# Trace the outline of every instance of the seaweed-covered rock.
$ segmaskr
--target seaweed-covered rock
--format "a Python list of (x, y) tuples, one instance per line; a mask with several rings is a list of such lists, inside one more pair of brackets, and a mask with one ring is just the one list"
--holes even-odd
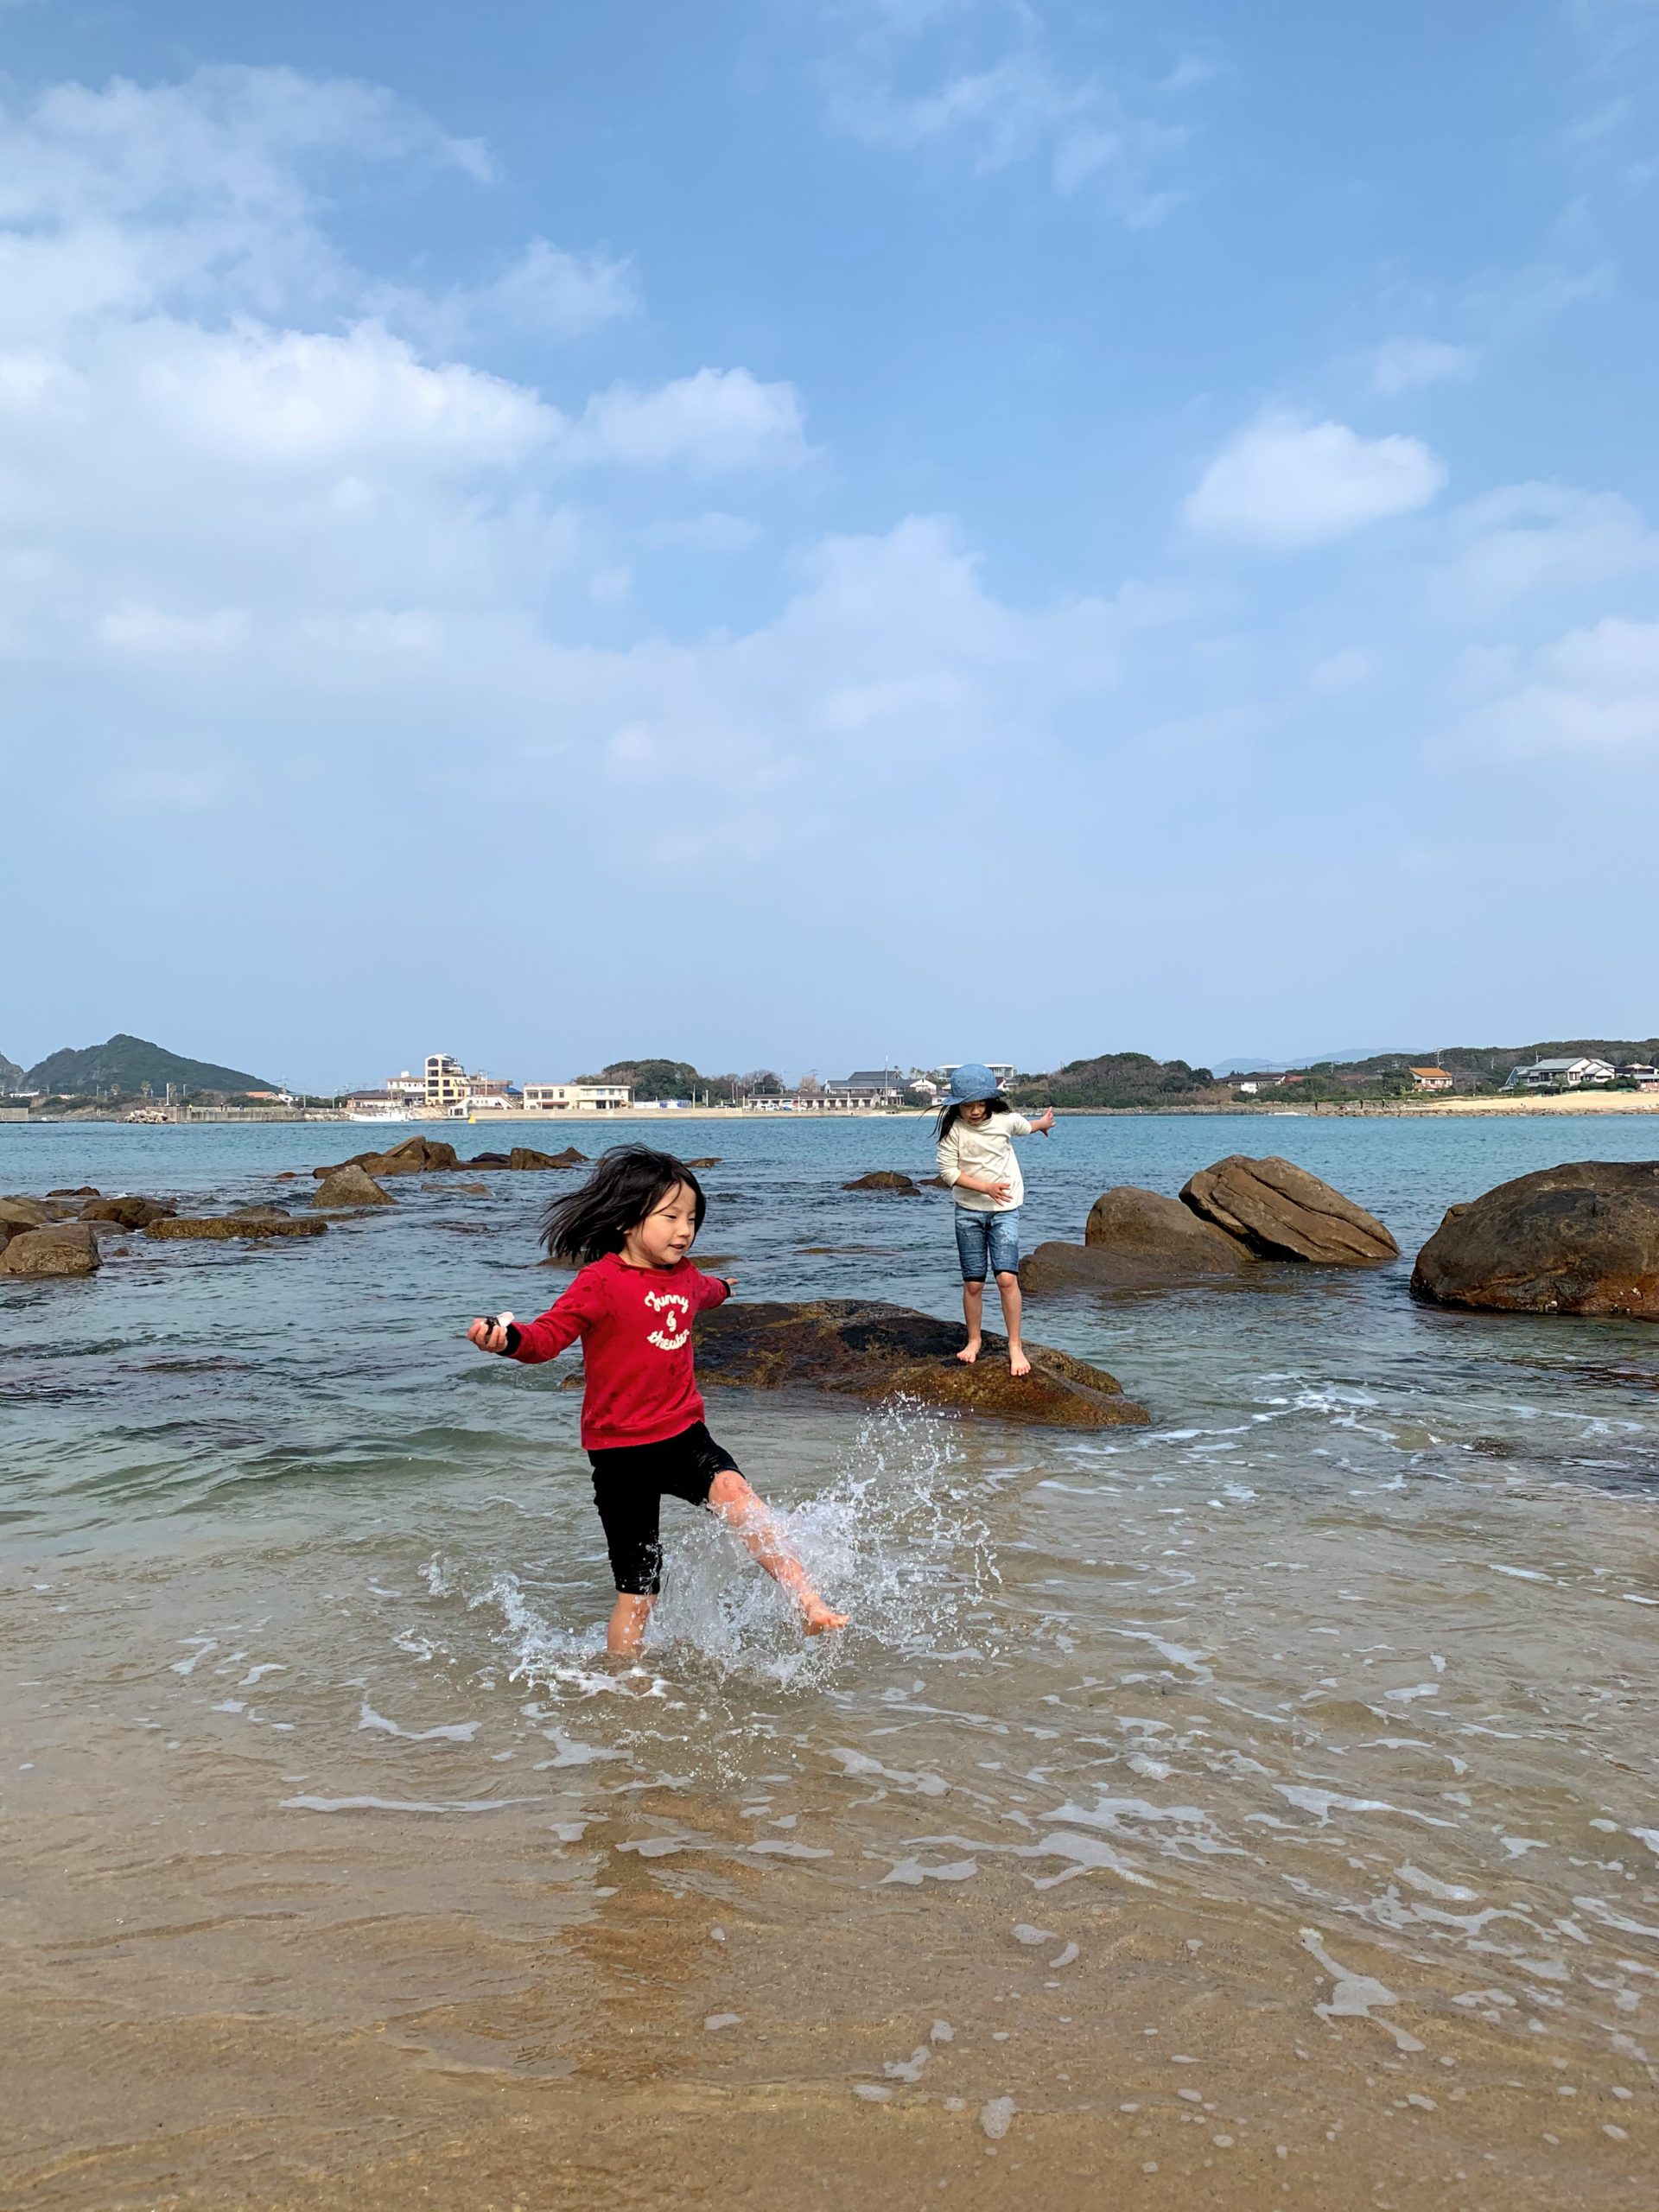
[(397, 1203), (363, 1166), (349, 1163), (334, 1171), (321, 1183), (310, 1204), (320, 1210), (341, 1211), (392, 1205)]
[(1276, 1155), (1257, 1160), (1234, 1154), (1195, 1174), (1180, 1192), (1181, 1201), (1200, 1217), (1243, 1243), (1261, 1257), (1325, 1265), (1374, 1265), (1398, 1255), (1398, 1245), (1382, 1223), (1317, 1177)]
[(175, 1205), (169, 1202), (133, 1194), (111, 1198), (94, 1197), (80, 1209), (79, 1218), (84, 1221), (109, 1224), (130, 1231), (146, 1228), (151, 1221), (172, 1216), (178, 1211)]
[(809, 1388), (856, 1398), (882, 1400), (903, 1395), (929, 1406), (1052, 1427), (1084, 1429), (1145, 1424), (1150, 1417), (1108, 1373), (1066, 1353), (1028, 1344), (1033, 1373), (1017, 1379), (1008, 1372), (1005, 1339), (988, 1332), (980, 1361), (966, 1367), (955, 1357), (962, 1344), (961, 1326), (883, 1302), (830, 1300), (798, 1304), (728, 1302), (700, 1316), (696, 1326), (698, 1376), (706, 1383), (758, 1389)]
[(1659, 1321), (1659, 1161), (1626, 1163), (1586, 1161), (1534, 1173), (1497, 1186), (1470, 1203), (1452, 1207), (1419, 1255), (1409, 1285), (1414, 1296), (1437, 1304), (1503, 1312), (1620, 1317)]
[(0, 1274), (9, 1278), (37, 1279), (88, 1276), (96, 1271), (100, 1263), (96, 1238), (91, 1227), (77, 1222), (23, 1230), (10, 1236), (0, 1255)]
[(846, 1191), (886, 1192), (899, 1195), (918, 1195), (918, 1186), (912, 1177), (900, 1171), (874, 1171), (842, 1185)]
[(329, 1224), (321, 1219), (293, 1217), (275, 1210), (248, 1209), (244, 1212), (209, 1217), (168, 1217), (150, 1222), (144, 1230), (146, 1237), (162, 1241), (194, 1240), (223, 1241), (317, 1236), (325, 1233)]

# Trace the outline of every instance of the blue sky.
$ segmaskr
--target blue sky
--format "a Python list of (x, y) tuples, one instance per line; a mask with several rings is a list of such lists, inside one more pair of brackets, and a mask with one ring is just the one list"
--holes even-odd
[(104, 5), (42, 0), (0, 9), (0, 722), (12, 957), (0, 982), (0, 1049), (22, 1061), (122, 1028), (300, 1083), (365, 1080), (440, 1046), (495, 1072), (550, 1080), (637, 1052), (795, 1071), (984, 1055), (1037, 1067), (1105, 1049), (1189, 1056), (1651, 1033), (1659, 713), (1659, 452), (1652, 432), (1659, 0), (1116, 10), (991, 0), (754, 0), (737, 4)]

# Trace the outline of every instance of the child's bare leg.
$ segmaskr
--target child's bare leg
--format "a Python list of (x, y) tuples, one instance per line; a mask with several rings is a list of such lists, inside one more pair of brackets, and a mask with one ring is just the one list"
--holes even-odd
[(1008, 1342), (1010, 1370), (1015, 1377), (1030, 1374), (1030, 1363), (1025, 1353), (1021, 1339), (1022, 1296), (1017, 1273), (998, 1272), (996, 1278)]
[(982, 1334), (982, 1307), (984, 1284), (982, 1281), (964, 1281), (963, 1287), (963, 1311), (968, 1336), (967, 1343), (956, 1357), (964, 1363), (973, 1364), (980, 1355)]
[(788, 1550), (772, 1518), (743, 1477), (734, 1470), (724, 1469), (715, 1476), (708, 1497), (710, 1510), (741, 1539), (758, 1563), (796, 1599), (807, 1634), (817, 1634), (847, 1625), (849, 1616), (833, 1611), (810, 1585), (801, 1562)]
[(654, 1601), (651, 1595), (619, 1592), (607, 1628), (607, 1649), (613, 1656), (632, 1658), (639, 1655)]

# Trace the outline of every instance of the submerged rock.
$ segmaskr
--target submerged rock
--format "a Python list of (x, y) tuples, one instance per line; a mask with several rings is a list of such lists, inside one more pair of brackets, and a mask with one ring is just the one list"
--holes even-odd
[(1241, 1241), (1261, 1257), (1325, 1265), (1373, 1265), (1398, 1255), (1398, 1245), (1382, 1223), (1317, 1177), (1275, 1155), (1258, 1160), (1234, 1154), (1193, 1175), (1180, 1192), (1182, 1202), (1200, 1217)]
[(709, 1384), (761, 1389), (808, 1388), (864, 1399), (909, 1398), (931, 1407), (1060, 1428), (1095, 1428), (1147, 1423), (1147, 1409), (1126, 1397), (1113, 1376), (1069, 1354), (1028, 1344), (1033, 1371), (1021, 1379), (1009, 1375), (1004, 1338), (987, 1332), (982, 1358), (970, 1368), (956, 1359), (963, 1340), (962, 1326), (880, 1301), (826, 1300), (798, 1304), (728, 1302), (700, 1316), (696, 1327), (698, 1374)]
[(77, 1223), (20, 1230), (10, 1234), (0, 1255), (0, 1274), (10, 1278), (36, 1279), (87, 1276), (95, 1272), (100, 1264), (96, 1239), (91, 1226)]
[(188, 1240), (222, 1241), (316, 1236), (327, 1232), (327, 1221), (290, 1216), (276, 1210), (248, 1209), (242, 1212), (211, 1217), (168, 1217), (150, 1222), (143, 1231), (147, 1237), (162, 1241)]
[(919, 1194), (919, 1187), (912, 1177), (900, 1171), (880, 1170), (873, 1172), (842, 1185), (843, 1189), (851, 1192), (878, 1192), (905, 1195)]
[(711, 1168), (722, 1163), (719, 1156), (706, 1156), (686, 1160), (683, 1164), (694, 1171)]
[(1588, 1161), (1566, 1164), (1502, 1184), (1470, 1203), (1452, 1207), (1419, 1255), (1409, 1285), (1414, 1296), (1428, 1302), (1491, 1311), (1620, 1317), (1659, 1321), (1659, 1161), (1625, 1163)]
[(343, 1210), (394, 1205), (397, 1202), (378, 1185), (364, 1167), (350, 1163), (334, 1171), (320, 1185), (310, 1204), (318, 1209)]

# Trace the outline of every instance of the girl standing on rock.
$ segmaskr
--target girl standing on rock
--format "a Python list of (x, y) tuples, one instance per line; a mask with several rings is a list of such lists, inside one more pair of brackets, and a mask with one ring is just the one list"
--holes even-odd
[(548, 1206), (540, 1228), (550, 1256), (582, 1264), (580, 1273), (548, 1313), (522, 1325), (509, 1313), (473, 1320), (467, 1335), (480, 1349), (533, 1364), (552, 1359), (581, 1336), (585, 1374), (581, 1433), (593, 1467), (595, 1503), (606, 1535), (617, 1592), (606, 1639), (611, 1654), (632, 1658), (639, 1654), (661, 1578), (660, 1504), (664, 1493), (707, 1508), (736, 1533), (759, 1563), (793, 1597), (810, 1636), (843, 1627), (849, 1618), (824, 1603), (731, 1456), (709, 1433), (694, 1373), (690, 1330), (696, 1313), (731, 1296), (731, 1281), (701, 1274), (687, 1255), (706, 1215), (706, 1198), (693, 1172), (672, 1155), (631, 1144), (607, 1152), (584, 1185)]
[(1022, 1300), (1018, 1275), (1020, 1212), (1023, 1201), (1023, 1180), (1011, 1139), (1048, 1131), (1054, 1119), (1051, 1107), (1033, 1123), (1012, 1110), (988, 1066), (966, 1063), (956, 1068), (938, 1128), (938, 1160), (939, 1178), (954, 1191), (956, 1236), (963, 1280), (967, 1342), (957, 1357), (966, 1364), (976, 1362), (982, 1350), (983, 1294), (988, 1268), (995, 1274), (1007, 1336), (1011, 1373), (1020, 1377), (1031, 1372), (1021, 1339)]

